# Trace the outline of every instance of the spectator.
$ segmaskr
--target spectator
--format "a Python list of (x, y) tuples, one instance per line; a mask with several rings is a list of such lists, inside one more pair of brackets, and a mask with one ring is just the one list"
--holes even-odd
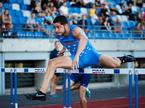
[(83, 0), (83, 3), (86, 8), (91, 8), (93, 5), (95, 1), (93, 0)]
[(122, 26), (120, 21), (119, 18), (117, 18), (115, 23), (114, 24), (114, 32), (119, 33), (123, 32), (122, 31)]
[(51, 11), (52, 15), (53, 19), (54, 18), (59, 15), (59, 12), (58, 11), (54, 6)]
[(109, 17), (109, 21), (111, 25), (114, 25), (116, 23), (117, 19), (117, 14), (116, 9), (111, 9), (111, 13)]
[(35, 13), (32, 13), (30, 18), (28, 18), (26, 27), (30, 30), (32, 31), (37, 30), (38, 30), (38, 28), (35, 18)]
[(102, 5), (102, 10), (101, 8), (100, 15), (103, 17), (108, 17), (110, 12), (110, 9), (108, 8), (106, 3), (104, 2)]
[(2, 7), (2, 3), (0, 1), (0, 26), (2, 23), (2, 15), (3, 11)]
[[(2, 7), (2, 3), (0, 1), (0, 26), (2, 25), (2, 14), (3, 12)], [(1, 26), (0, 29), (0, 36), (1, 34), (1, 30), (2, 32), (1, 28)]]
[(95, 25), (96, 23), (97, 25), (98, 19), (97, 12), (95, 8), (94, 9), (93, 5), (89, 12), (89, 16), (91, 20), (91, 24)]
[(106, 30), (110, 32), (111, 32), (111, 27), (109, 21), (108, 23), (108, 18), (99, 18), (101, 19), (101, 23), (102, 27), (101, 28), (102, 30)]
[(35, 4), (37, 5), (32, 9), (32, 13), (38, 14), (41, 10), (41, 7), (39, 7), (39, 4)]
[(32, 11), (36, 6), (36, 1), (35, 0), (31, 0), (30, 7)]
[(64, 1), (62, 0), (52, 0), (53, 3), (55, 8), (58, 9), (63, 5)]
[(71, 2), (71, 7), (78, 7), (79, 8), (84, 7), (83, 2), (82, 0), (76, 0), (76, 3), (75, 0), (72, 4)]
[(2, 15), (2, 31), (7, 33), (8, 32), (10, 36), (10, 32), (12, 28), (12, 24), (11, 15), (10, 17), (8, 9), (5, 9)]
[(64, 4), (59, 8), (60, 15), (68, 16), (68, 8), (66, 7), (66, 3), (62, 3)]
[(82, 19), (78, 21), (78, 25), (83, 29), (84, 29), (85, 33), (87, 31), (88, 21), (87, 23), (86, 16), (84, 15), (82, 15)]
[(45, 17), (45, 23), (49, 24), (48, 25), (52, 24), (53, 19), (51, 13), (49, 11)]
[(40, 13), (39, 11), (38, 16), (36, 16), (36, 20), (35, 18), (38, 28), (39, 31), (44, 31), (44, 26), (43, 28), (44, 24), (44, 17), (42, 17), (41, 11)]
[[(78, 24), (78, 17), (76, 16), (70, 16), (72, 15), (69, 16), (71, 20), (70, 21), (70, 25), (73, 25), (71, 24), (76, 25)], [(71, 17), (72, 17), (72, 18), (71, 19)]]

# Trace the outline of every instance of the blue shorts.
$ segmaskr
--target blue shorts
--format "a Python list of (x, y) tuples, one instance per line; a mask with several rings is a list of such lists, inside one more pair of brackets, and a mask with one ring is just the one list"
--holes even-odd
[[(99, 65), (99, 61), (101, 56), (101, 54), (100, 54), (95, 50), (90, 50), (92, 51), (88, 51), (84, 54), (80, 55), (79, 60), (79, 68), (84, 68), (94, 65)], [(74, 58), (73, 54), (71, 57), (72, 61)]]
[(80, 83), (81, 86), (87, 87), (90, 79), (90, 76), (92, 75), (88, 74), (76, 74), (75, 73), (71, 74), (71, 77), (70, 77), (72, 81), (74, 81), (76, 83)]

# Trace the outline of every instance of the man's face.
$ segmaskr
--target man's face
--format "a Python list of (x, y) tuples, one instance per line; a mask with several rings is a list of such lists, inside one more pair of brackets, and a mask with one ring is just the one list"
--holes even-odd
[(55, 43), (55, 48), (58, 49), (59, 49), (60, 45), (60, 43), (58, 42)]
[(55, 33), (58, 35), (63, 35), (65, 32), (65, 26), (59, 23), (55, 23), (53, 24), (55, 29)]

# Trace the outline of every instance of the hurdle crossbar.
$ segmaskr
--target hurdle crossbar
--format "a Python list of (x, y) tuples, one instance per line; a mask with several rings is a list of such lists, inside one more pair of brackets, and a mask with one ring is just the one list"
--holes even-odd
[[(145, 74), (145, 69), (141, 68), (134, 68), (136, 69), (130, 68), (123, 68), (119, 69), (121, 68), (114, 69), (98, 68), (88, 68), (84, 69), (84, 70), (83, 72), (79, 72), (76, 70), (71, 70), (59, 68), (57, 69), (57, 73), (69, 73), (67, 72), (72, 73), (85, 74), (83, 73), (88, 74), (136, 74), (138, 75)], [(0, 71), (3, 72), (9, 73), (13, 71), (13, 72), (20, 73), (45, 73), (46, 69), (47, 68), (0, 68)]]

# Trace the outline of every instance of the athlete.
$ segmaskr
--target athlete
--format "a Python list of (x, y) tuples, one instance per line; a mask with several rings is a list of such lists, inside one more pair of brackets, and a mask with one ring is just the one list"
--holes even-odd
[[(122, 63), (131, 62), (135, 60), (135, 59), (133, 56), (129, 55), (121, 57), (116, 58), (106, 55), (98, 53), (97, 51), (92, 45), (88, 39), (86, 35), (82, 29), (75, 25), (69, 25), (66, 17), (61, 15), (62, 16), (58, 16), (54, 19), (53, 24), (55, 29), (56, 37), (61, 43), (71, 54), (71, 56), (70, 57), (66, 56), (61, 56), (53, 59), (48, 62), (48, 66), (46, 71), (44, 77), (41, 87), (35, 94), (30, 94), (28, 98), (28, 99), (35, 100), (46, 100), (46, 94), (48, 90), (48, 86), (50, 85), (50, 81), (52, 78), (56, 69), (58, 68), (62, 68), (76, 70), (88, 67), (89, 66), (96, 65), (100, 65), (106, 68), (118, 68), (120, 67)], [(80, 100), (81, 108), (87, 108), (87, 100), (85, 97), (86, 90), (86, 86), (83, 85), (83, 83), (80, 87)], [(71, 86), (75, 81), (76, 80), (75, 78), (72, 82), (71, 80)], [(87, 81), (90, 78), (86, 78)], [(81, 73), (80, 76), (82, 75)]]

